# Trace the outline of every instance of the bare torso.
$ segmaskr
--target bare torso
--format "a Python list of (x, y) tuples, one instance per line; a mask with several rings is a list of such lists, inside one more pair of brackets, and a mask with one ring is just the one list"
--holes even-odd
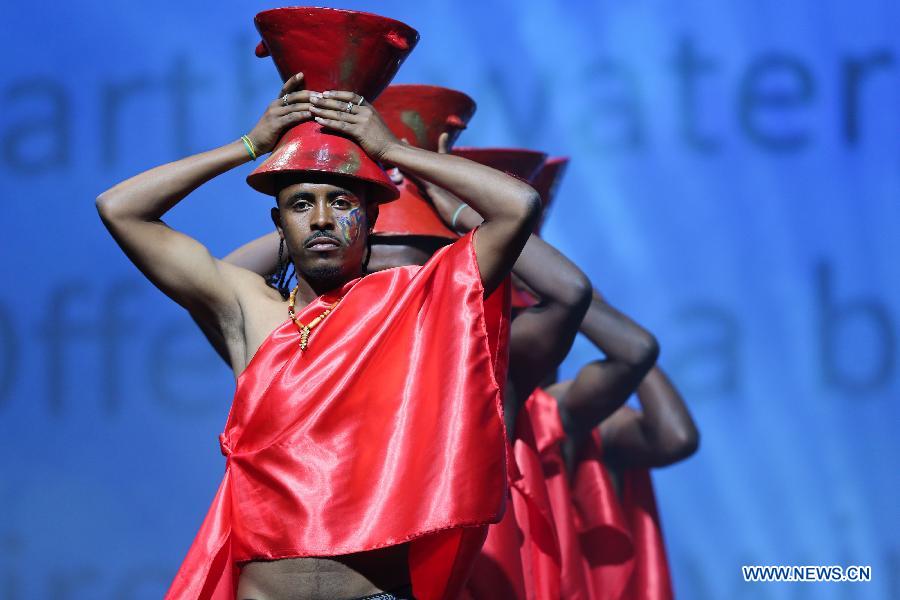
[(242, 566), (238, 589), (237, 600), (347, 600), (397, 589), (409, 583), (407, 544), (363, 553), (327, 558), (302, 558), (271, 561), (253, 561)]

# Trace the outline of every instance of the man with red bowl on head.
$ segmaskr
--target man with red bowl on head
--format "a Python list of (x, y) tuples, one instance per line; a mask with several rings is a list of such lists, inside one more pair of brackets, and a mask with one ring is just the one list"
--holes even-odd
[[(220, 443), (227, 462), (223, 482), (166, 598), (256, 599), (449, 598), (457, 596), (489, 524), (501, 519), (505, 494), (505, 441), (501, 411), (508, 331), (508, 274), (534, 226), (540, 201), (532, 187), (502, 173), (467, 160), (400, 143), (369, 103), (387, 84), (418, 39), (416, 32), (400, 22), (360, 12), (292, 7), (259, 13), (255, 22), (263, 40), (256, 54), (272, 56), (285, 83), (254, 129), (238, 141), (149, 170), (111, 188), (96, 199), (101, 217), (118, 244), (148, 279), (184, 308), (223, 346), (236, 378), (236, 392)], [(251, 187), (275, 197), (272, 219), (299, 280), (290, 290), (286, 278), (270, 283), (258, 274), (213, 258), (202, 243), (163, 224), (163, 215), (209, 179), (272, 150), (271, 156), (247, 178)], [(485, 219), (481, 227), (438, 251), (426, 264), (364, 275), (369, 236), (382, 205), (398, 193), (377, 162), (387, 163), (466, 199)]]

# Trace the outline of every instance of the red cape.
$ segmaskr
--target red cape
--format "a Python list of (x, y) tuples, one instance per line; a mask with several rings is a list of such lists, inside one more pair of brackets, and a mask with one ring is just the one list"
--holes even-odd
[(634, 544), (634, 566), (623, 598), (630, 600), (671, 600), (674, 596), (668, 562), (650, 472), (646, 469), (634, 469), (623, 472), (622, 504)]
[(572, 499), (577, 517), (579, 542), (582, 553), (582, 566), (592, 600), (621, 600), (624, 596), (624, 592), (634, 568), (634, 547), (632, 533), (622, 504), (617, 494), (602, 456), (602, 448), (599, 435), (595, 430), (579, 453), (572, 482)]
[(579, 539), (579, 525), (573, 501), (571, 488), (562, 452), (561, 444), (565, 437), (555, 398), (551, 396), (541, 389), (536, 389), (528, 399), (524, 408), (530, 415), (533, 424), (543, 472), (548, 490), (552, 513), (559, 542), (561, 557), (560, 597), (569, 600), (587, 600), (591, 598), (589, 585), (582, 565), (583, 557)]
[(590, 597), (596, 600), (669, 600), (673, 597), (670, 574), (650, 475), (648, 469), (630, 469), (623, 472), (621, 496), (616, 494), (608, 469), (603, 462), (601, 437), (595, 430), (581, 451), (572, 484), (572, 491), (585, 576), (590, 589)]
[(492, 600), (500, 598), (511, 600), (558, 600), (560, 596), (560, 551), (552, 510), (530, 414), (524, 409), (518, 413), (512, 454), (514, 458), (510, 475), (511, 510), (507, 510), (501, 522), (489, 528), (488, 535), (466, 587), (467, 597), (476, 600)]
[(561, 576), (561, 597), (572, 600), (668, 600), (672, 598), (670, 576), (649, 473), (645, 470), (629, 470), (624, 473), (621, 501), (616, 494), (608, 472), (602, 461), (601, 440), (596, 431), (581, 451), (572, 478), (567, 472), (561, 446), (565, 436), (556, 401), (552, 396), (539, 389), (527, 400), (526, 409), (531, 415), (551, 502), (562, 557)]
[(485, 301), (471, 233), (442, 249), (423, 267), (402, 267), (365, 276), (311, 302), (297, 317), (307, 323), (339, 296), (342, 302), (311, 334), (307, 350), (300, 351), (298, 330), (288, 320), (271, 333), (238, 379), (235, 396), (220, 443), (226, 459), (226, 473), (200, 530), (165, 598), (234, 600), (239, 572), (237, 564), (247, 560), (348, 554), (409, 542), (413, 591), (420, 600), (457, 597), (484, 538), (487, 524), (500, 521), (506, 498), (506, 446), (501, 399), (506, 373), (509, 295), (508, 281)]

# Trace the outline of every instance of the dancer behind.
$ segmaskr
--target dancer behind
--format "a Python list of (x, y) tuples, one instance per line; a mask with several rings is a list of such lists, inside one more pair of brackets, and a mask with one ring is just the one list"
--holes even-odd
[[(369, 235), (383, 191), (339, 170), (337, 174), (270, 169), (266, 183), (278, 197), (271, 216), (300, 279), (289, 300), (300, 335), (288, 318), (289, 302), (255, 273), (213, 258), (201, 243), (163, 224), (161, 217), (202, 183), (249, 160), (241, 140), (147, 171), (104, 192), (96, 202), (103, 221), (126, 254), (152, 282), (222, 340), (239, 386), (221, 444), (228, 461), (225, 480), (168, 597), (225, 597), (235, 593), (236, 563), (243, 562), (238, 592), (242, 597), (279, 598), (296, 589), (309, 598), (349, 598), (401, 587), (412, 579), (418, 598), (440, 597), (455, 584), (452, 560), (469, 543), (462, 527), (497, 520), (502, 509), (502, 440), (496, 405), (500, 392), (494, 378), (503, 373), (503, 303), (490, 293), (502, 284), (534, 225), (539, 201), (532, 188), (504, 174), (460, 158), (429, 152), (399, 143), (364, 99), (350, 91), (309, 92), (299, 74), (289, 79), (248, 137), (259, 154), (270, 151), (285, 129), (313, 118), (320, 126), (353, 139), (373, 159), (385, 161), (465, 198), (485, 216), (485, 224), (436, 255), (425, 267), (396, 270), (361, 278)], [(276, 167), (285, 156), (266, 161)]]
[[(672, 597), (671, 582), (652, 485), (648, 469), (668, 465), (686, 458), (696, 451), (699, 439), (697, 429), (681, 396), (660, 368), (654, 365), (644, 377), (640, 375), (652, 357), (655, 361), (658, 349), (654, 338), (609, 304), (597, 291), (580, 330), (608, 357), (584, 366), (574, 379), (553, 385), (546, 391), (555, 398), (565, 435), (561, 444), (570, 481), (573, 511), (577, 513), (579, 545), (582, 554), (580, 575), (573, 559), (565, 567), (572, 581), (589, 591), (588, 597), (599, 599), (659, 600)], [(622, 405), (636, 388), (641, 411)]]
[[(537, 235), (532, 235), (512, 271), (518, 287), (513, 296), (514, 316), (511, 327), (509, 376), (505, 398), (508, 432), (511, 436), (515, 468), (511, 474), (511, 509), (499, 524), (493, 525), (467, 585), (465, 597), (478, 600), (495, 598), (553, 600), (568, 596), (561, 595), (561, 560), (559, 543), (531, 416), (521, 409), (537, 386), (554, 375), (558, 365), (569, 351), (590, 299), (590, 285), (585, 275), (569, 260)], [(540, 163), (543, 156), (518, 149), (469, 149), (454, 151), (480, 162), (505, 169), (520, 176), (542, 181), (552, 171), (547, 185), (537, 186), (546, 210), (563, 170), (556, 159)], [(477, 226), (483, 221), (478, 212), (449, 193), (426, 184), (426, 190), (445, 220), (462, 232)]]
[[(659, 352), (658, 342), (653, 335), (610, 304), (595, 290), (588, 310), (580, 326), (580, 331), (605, 355), (604, 359), (590, 362), (581, 368), (574, 379), (557, 383), (546, 390), (558, 400), (560, 414), (566, 434), (564, 449), (567, 465), (572, 470), (578, 450), (591, 435), (593, 429), (620, 408), (635, 391), (656, 362)], [(610, 433), (603, 425), (600, 430), (604, 437)], [(621, 422), (618, 418), (610, 427), (614, 428)]]
[[(550, 496), (551, 510), (562, 561), (560, 576), (561, 598), (590, 597), (589, 581), (582, 572), (583, 555), (582, 546), (584, 541), (610, 551), (604, 556), (620, 556), (631, 549), (630, 539), (623, 537), (620, 532), (608, 527), (593, 529), (591, 520), (589, 514), (576, 515), (578, 495), (574, 495), (567, 466), (574, 464), (582, 433), (578, 429), (579, 420), (591, 416), (579, 413), (577, 407), (569, 413), (542, 389), (538, 388), (529, 395), (520, 425), (533, 426), (536, 444)], [(607, 305), (603, 307), (594, 302), (583, 323), (588, 329), (597, 328), (606, 333), (610, 343), (603, 348), (607, 351), (606, 360), (591, 364), (579, 374), (579, 385), (600, 386), (605, 397), (621, 405), (654, 362), (658, 352), (656, 341), (648, 332)], [(544, 200), (542, 220), (546, 217), (568, 162), (566, 158), (552, 158), (547, 160), (531, 181)], [(530, 587), (538, 588), (542, 574), (540, 569), (526, 570)], [(592, 481), (591, 477), (583, 477), (577, 481)], [(594, 551), (589, 558), (598, 558)], [(471, 211), (462, 210), (463, 217)]]

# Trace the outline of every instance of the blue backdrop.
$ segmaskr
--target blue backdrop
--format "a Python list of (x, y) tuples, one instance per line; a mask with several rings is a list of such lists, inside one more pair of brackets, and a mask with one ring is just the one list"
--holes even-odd
[[(573, 157), (544, 234), (580, 264), (609, 299), (655, 331), (663, 345), (661, 363), (681, 387), (702, 431), (702, 450), (686, 463), (657, 472), (656, 481), (677, 591), (681, 598), (899, 598), (900, 594), (898, 471), (900, 288), (900, 47), (896, 34), (900, 5), (876, 0), (713, 2), (694, 1), (533, 2), (421, 0), (343, 4), (405, 20), (423, 37), (395, 81), (440, 84), (469, 92), (480, 106), (459, 144), (527, 146)], [(0, 598), (160, 598), (195, 535), (223, 471), (217, 441), (233, 391), (233, 380), (182, 311), (142, 279), (104, 231), (93, 206), (97, 193), (140, 170), (233, 140), (249, 129), (280, 86), (272, 63), (254, 58), (253, 13), (272, 6), (235, 2), (17, 3), (5, 7), (0, 103), (3, 283), (0, 307)], [(217, 178), (175, 209), (168, 220), (221, 254), (269, 229), (269, 201), (245, 186), (246, 166)], [(741, 564), (872, 565), (871, 584), (746, 584), (741, 577)], [(563, 369), (569, 375), (597, 352), (580, 339)]]

